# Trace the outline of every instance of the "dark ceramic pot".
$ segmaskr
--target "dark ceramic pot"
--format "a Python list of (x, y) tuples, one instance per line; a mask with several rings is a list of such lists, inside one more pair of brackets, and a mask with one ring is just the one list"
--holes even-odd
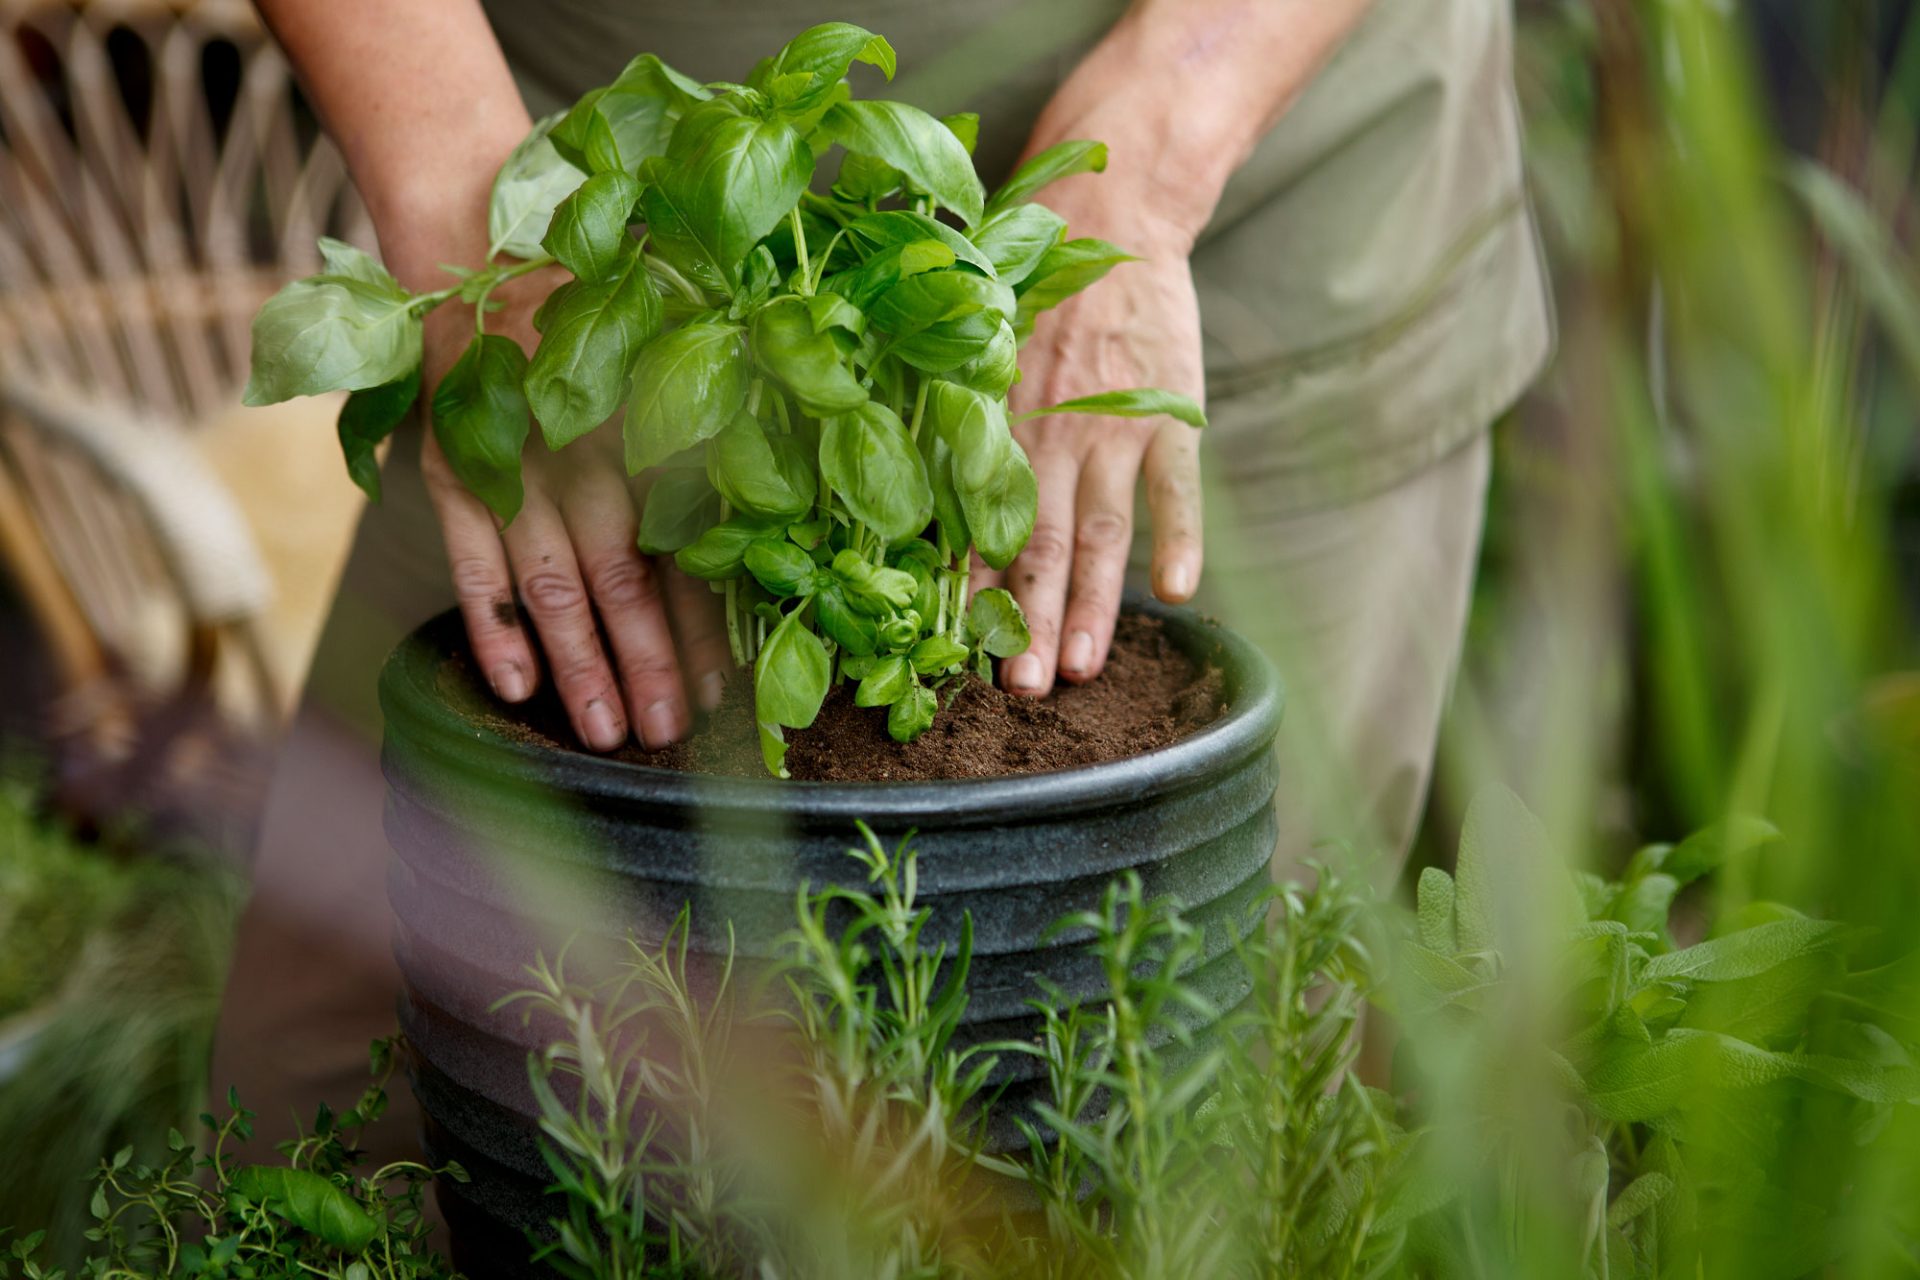
[[(1096, 906), (1114, 875), (1137, 870), (1150, 897), (1173, 896), (1210, 942), (1190, 977), (1223, 1009), (1235, 1006), (1251, 986), (1230, 945), (1255, 923), (1275, 841), (1275, 740), (1283, 695), (1272, 667), (1249, 643), (1188, 611), (1143, 603), (1179, 646), (1225, 670), (1227, 712), (1189, 738), (1139, 756), (1076, 770), (979, 780), (850, 784), (702, 777), (533, 744), (512, 733), (467, 664), (459, 617), (449, 612), (418, 629), (396, 651), (381, 674), (388, 835), (397, 854), (390, 880), (404, 990), (401, 1021), (416, 1050), (414, 1076), (432, 1158), (463, 1163), (473, 1180), (439, 1189), (461, 1264), (475, 1274), (516, 1274), (525, 1255), (523, 1231), (552, 1217), (526, 1070), (534, 1036), (514, 1013), (492, 1010), (500, 995), (526, 986), (525, 965), (560, 939), (658, 935), (687, 902), (693, 906), (695, 952), (723, 950), (727, 921), (744, 956), (764, 956), (792, 921), (797, 887), (864, 879), (845, 853), (863, 820), (888, 844), (916, 830), (921, 901), (933, 909), (932, 940), (955, 939), (963, 913), (972, 913), (975, 949), (964, 1035), (982, 1040), (1033, 1036), (1041, 978), (1072, 998), (1097, 998), (1105, 983), (1075, 934), (1046, 935), (1061, 915)], [(1003, 1055), (995, 1146), (1016, 1141), (1007, 1116), (1028, 1105), (1046, 1085), (1037, 1059)]]

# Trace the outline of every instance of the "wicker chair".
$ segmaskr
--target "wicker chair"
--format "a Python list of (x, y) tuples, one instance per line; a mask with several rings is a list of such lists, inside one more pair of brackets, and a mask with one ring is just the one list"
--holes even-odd
[(52, 655), (61, 683), (58, 715), (67, 739), (85, 742), (103, 801), (131, 800), (125, 769), (147, 774), (137, 793), (173, 786), (181, 769), (178, 744), (210, 707), (223, 731), (263, 732), (283, 714), (298, 673), (274, 672), (262, 653), (259, 626), (274, 585), (241, 507), (200, 448), (202, 429), (236, 407), (247, 369), (249, 316), (272, 288), (316, 266), (314, 239), (323, 232), (368, 245), (369, 225), (336, 153), (304, 109), (285, 63), (248, 5), (231, 0), (0, 0), (0, 413), (0, 556)]

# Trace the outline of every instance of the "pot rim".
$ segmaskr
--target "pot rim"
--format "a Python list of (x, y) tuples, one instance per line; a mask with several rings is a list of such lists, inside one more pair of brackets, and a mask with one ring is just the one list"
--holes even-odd
[(377, 682), (387, 733), (411, 738), (462, 769), (551, 787), (585, 799), (702, 811), (779, 811), (790, 818), (848, 824), (860, 819), (877, 828), (908, 826), (946, 812), (1032, 817), (1068, 814), (1151, 798), (1219, 774), (1273, 744), (1284, 705), (1283, 682), (1267, 658), (1248, 640), (1196, 611), (1129, 594), (1123, 609), (1162, 620), (1182, 649), (1220, 664), (1227, 678), (1227, 710), (1218, 720), (1175, 742), (1134, 756), (1068, 769), (980, 778), (844, 782), (723, 776), (671, 769), (511, 739), (473, 720), (437, 693), (439, 665), (447, 653), (466, 645), (458, 609), (448, 609), (409, 633), (386, 660)]

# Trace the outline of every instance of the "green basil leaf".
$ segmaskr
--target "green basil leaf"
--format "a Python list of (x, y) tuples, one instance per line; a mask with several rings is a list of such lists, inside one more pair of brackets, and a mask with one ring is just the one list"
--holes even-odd
[(879, 249), (936, 239), (952, 251), (953, 260), (967, 263), (990, 275), (995, 272), (995, 262), (986, 250), (972, 239), (939, 221), (911, 210), (885, 210), (864, 215), (847, 224), (848, 235)]
[(822, 418), (853, 411), (868, 400), (868, 392), (855, 377), (833, 335), (817, 332), (806, 301), (795, 296), (778, 299), (757, 313), (751, 327), (751, 346), (756, 362), (792, 393), (807, 413)]
[(766, 590), (779, 597), (787, 598), (811, 594), (817, 568), (808, 554), (781, 536), (763, 536), (749, 545), (743, 555), (744, 567)]
[(889, 543), (914, 536), (923, 530), (931, 517), (932, 497), (923, 460), (899, 418), (884, 406), (870, 402), (854, 412), (826, 419), (820, 445), (820, 468), (831, 489), (840, 496), (850, 512)]
[(884, 199), (900, 189), (906, 180), (899, 170), (875, 157), (848, 151), (843, 158), (833, 185), (833, 191), (843, 199), (859, 204)]
[(784, 780), (791, 776), (784, 763), (788, 748), (780, 726), (760, 721), (757, 726), (764, 763), (769, 773)]
[(847, 298), (837, 293), (822, 292), (804, 300), (815, 332), (824, 333), (837, 328), (857, 337), (866, 330), (865, 314)]
[(697, 468), (675, 468), (661, 473), (647, 491), (640, 518), (637, 543), (643, 553), (653, 555), (674, 553), (691, 544), (720, 520), (720, 497), (709, 483), (704, 472)]
[[(1018, 340), (1011, 325), (1002, 319), (997, 330), (984, 348), (958, 365), (941, 373), (942, 379), (992, 397), (1004, 398), (1018, 376)], [(926, 348), (926, 343), (919, 343), (917, 348)], [(915, 354), (922, 354), (921, 349), (916, 349)]]
[(968, 649), (947, 635), (935, 635), (919, 641), (913, 648), (909, 656), (913, 670), (922, 675), (931, 675), (951, 669), (964, 662), (968, 655)]
[(373, 284), (355, 276), (317, 276), (289, 283), (267, 300), (252, 321), (251, 375), (243, 397), (245, 404), (257, 406), (338, 390), (358, 391), (397, 382), (419, 365), (421, 357), (421, 322), (410, 296), (396, 285)]
[(1115, 266), (1139, 259), (1107, 242), (1089, 237), (1068, 241), (1048, 251), (1018, 288), (1020, 316), (1031, 316), (1055, 306), (1096, 282)]
[(750, 314), (765, 303), (781, 284), (779, 265), (768, 245), (764, 242), (756, 246), (743, 265), (740, 291), (736, 294), (729, 309), (729, 318), (738, 320)]
[(808, 78), (803, 88), (786, 90), (785, 110), (805, 110), (846, 76), (854, 61), (877, 67), (889, 82), (896, 71), (896, 55), (890, 44), (882, 37), (850, 23), (834, 22), (814, 26), (796, 36), (754, 77), (755, 87), (770, 88), (779, 78), (803, 74)]
[(478, 335), (440, 382), (431, 402), (433, 434), (454, 473), (504, 524), (512, 521), (522, 503), (521, 452), (530, 429), (530, 413), (522, 382), (528, 361), (516, 341), (500, 335)]
[(632, 475), (714, 435), (733, 419), (745, 401), (751, 374), (740, 327), (704, 322), (685, 326), (654, 338), (639, 353), (632, 370), (633, 391), (623, 429), (627, 468)]
[(1067, 228), (1066, 220), (1047, 206), (1036, 204), (1019, 204), (989, 215), (971, 235), (978, 251), (986, 256), (1000, 279), (1009, 286), (1018, 286), (1032, 274), (1049, 252), (1064, 242)]
[(586, 174), (563, 158), (548, 136), (561, 117), (555, 114), (541, 120), (509, 156), (495, 177), (489, 205), (489, 258), (503, 252), (528, 260), (542, 255), (541, 240), (559, 204), (585, 180)]
[(629, 240), (617, 272), (610, 280), (594, 283), (575, 281), (558, 287), (541, 309), (542, 339), (530, 363), (526, 384), (529, 402), (549, 447), (557, 449), (600, 426), (618, 409), (628, 373), (641, 349), (660, 331), (663, 310), (658, 290), (645, 268), (638, 243)]
[(675, 564), (685, 573), (704, 580), (717, 581), (739, 576), (743, 571), (744, 556), (748, 547), (770, 531), (765, 523), (745, 517), (735, 516), (709, 528), (694, 541), (675, 553)]
[(354, 279), (389, 293), (402, 294), (407, 292), (377, 259), (355, 246), (331, 237), (321, 236), (316, 243), (325, 265), (321, 275)]
[(986, 312), (995, 317), (988, 323), (996, 329), (998, 320), (1012, 317), (1017, 307), (1014, 293), (1002, 283), (968, 271), (944, 270), (915, 274), (892, 285), (865, 308), (872, 322), (894, 338), (906, 337), (941, 322)]
[(353, 1255), (364, 1251), (379, 1233), (381, 1223), (358, 1204), (346, 1191), (321, 1175), (305, 1169), (254, 1165), (236, 1170), (228, 1183), (228, 1189), (247, 1201), (260, 1205), (331, 1247)]
[(771, 521), (793, 521), (811, 510), (815, 496), (814, 471), (805, 446), (791, 437), (770, 435), (759, 421), (742, 409), (708, 444), (708, 473), (711, 483), (733, 506)]
[(859, 266), (827, 277), (821, 288), (846, 298), (855, 308), (865, 312), (879, 296), (906, 278), (952, 266), (955, 261), (953, 251), (939, 240), (924, 240), (891, 247), (877, 252)]
[(949, 546), (963, 550), (971, 545), (972, 538), (952, 475), (952, 452), (948, 445), (934, 431), (925, 431), (921, 440), (923, 455), (927, 462), (934, 505), (935, 518)]
[(788, 538), (804, 549), (812, 551), (824, 541), (833, 527), (833, 521), (830, 516), (822, 515), (814, 519), (801, 523), (791, 523), (787, 529)]
[(800, 135), (786, 121), (738, 115), (725, 98), (697, 105), (681, 120), (668, 155), (650, 160), (645, 171), (649, 184), (642, 202), (654, 251), (698, 283), (719, 292), (733, 292), (743, 259), (796, 205), (812, 175), (813, 155)]
[(821, 631), (843, 649), (856, 656), (872, 656), (878, 647), (878, 624), (873, 618), (857, 611), (852, 607), (843, 591), (837, 586), (828, 586), (816, 592), (813, 598), (817, 621)]
[(897, 655), (880, 659), (858, 685), (854, 699), (856, 707), (867, 708), (891, 705), (914, 686), (912, 670), (905, 657)]
[(608, 160), (636, 177), (643, 161), (666, 152), (675, 125), (687, 109), (712, 96), (701, 85), (668, 66), (653, 54), (642, 54), (630, 61), (613, 82), (584, 96), (554, 127), (551, 140), (561, 153), (581, 168), (609, 169)]
[(421, 383), (421, 371), (417, 366), (403, 378), (381, 386), (353, 391), (343, 406), (337, 422), (337, 432), (350, 476), (375, 504), (382, 499), (376, 448), (404, 419), (418, 397)]
[(1104, 392), (1063, 402), (1021, 415), (1023, 419), (1041, 417), (1059, 413), (1076, 413), (1123, 417), (1171, 416), (1194, 427), (1205, 427), (1207, 419), (1201, 407), (1187, 396), (1157, 388), (1146, 387)]
[(1021, 552), (1032, 534), (1037, 512), (1037, 480), (1024, 450), (1016, 443), (1012, 445), (1004, 465), (984, 485), (973, 487), (957, 486), (975, 548), (988, 566), (1002, 570)]
[(819, 638), (800, 621), (801, 607), (787, 614), (768, 637), (755, 664), (755, 697), (758, 720), (795, 729), (806, 728), (814, 722), (831, 682), (831, 661)]
[(918, 108), (894, 101), (862, 100), (837, 104), (824, 115), (819, 128), (826, 137), (845, 146), (847, 151), (875, 157), (896, 168), (916, 187), (956, 214), (965, 225), (973, 225), (982, 215), (985, 194), (962, 140), (939, 121)]
[(975, 152), (978, 140), (980, 119), (978, 113), (970, 112), (961, 112), (942, 116), (940, 121), (960, 142), (970, 156)]
[(620, 271), (626, 255), (621, 251), (631, 239), (627, 227), (640, 191), (638, 180), (623, 171), (596, 173), (568, 196), (556, 209), (542, 242), (543, 248), (580, 280), (594, 282), (608, 279)]
[(888, 715), (888, 732), (893, 739), (902, 743), (911, 741), (930, 726), (937, 710), (937, 699), (933, 692), (923, 686), (915, 685), (893, 703)]
[(1030, 643), (1030, 635), (1024, 614), (1011, 593), (1002, 588), (987, 588), (975, 594), (968, 608), (967, 621), (968, 633), (974, 644), (995, 657), (1007, 658), (1025, 652)]
[(862, 680), (876, 668), (882, 659), (874, 655), (850, 655), (842, 653), (840, 663), (841, 675), (854, 680)]
[(1103, 142), (1067, 141), (1048, 148), (1025, 161), (994, 194), (988, 206), (990, 212), (1030, 200), (1040, 190), (1053, 182), (1076, 174), (1104, 171), (1107, 163), (1107, 147)]
[(917, 592), (917, 585), (911, 574), (901, 570), (871, 564), (852, 549), (843, 549), (835, 555), (830, 569), (852, 607), (871, 616), (882, 617), (911, 604)]

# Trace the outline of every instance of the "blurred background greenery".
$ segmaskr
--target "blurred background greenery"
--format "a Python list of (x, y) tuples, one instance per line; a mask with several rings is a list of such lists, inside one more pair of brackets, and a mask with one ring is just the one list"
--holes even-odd
[[(1920, 937), (1920, 458), (1920, 274), (1912, 255), (1920, 114), (1920, 14), (1894, 0), (1524, 0), (1516, 55), (1533, 189), (1555, 283), (1560, 347), (1551, 372), (1499, 433), (1489, 529), (1463, 669), (1444, 729), (1439, 772), (1413, 865), (1449, 865), (1469, 799), (1491, 781), (1511, 786), (1543, 820), (1548, 848), (1570, 867), (1615, 875), (1635, 848), (1742, 814), (1765, 815), (1783, 838), (1742, 852), (1678, 904), (1682, 943), (1750, 922), (1763, 901), (1858, 927), (1857, 966), (1896, 965), (1871, 987), (1808, 991), (1780, 1012), (1775, 1039), (1810, 1054), (1855, 1054), (1843, 1041), (1863, 1010), (1901, 1041), (1920, 1033), (1920, 976), (1897, 967)], [(103, 1151), (127, 1141), (150, 1145), (195, 1112), (237, 889), (223, 865), (133, 829), (83, 832), (47, 813), (41, 775), (16, 767), (0, 798), (0, 1223), (82, 1222), (85, 1175)], [(1870, 1134), (1832, 1102), (1785, 1082), (1741, 1091), (1735, 1107), (1716, 1081), (1699, 1081), (1698, 1185), (1722, 1190), (1708, 1275), (1920, 1273), (1920, 1133), (1912, 1107), (1891, 1108)], [(1557, 1276), (1584, 1229), (1553, 1177), (1519, 1176), (1559, 1149), (1552, 1118), (1530, 1135), (1531, 1105), (1554, 1091), (1546, 1055), (1510, 1051), (1553, 1039), (1543, 991), (1451, 1041), (1425, 1046), (1458, 1068), (1426, 1074), (1423, 1111), (1479, 1114), (1492, 1078), (1516, 1138), (1512, 1161), (1458, 1171), (1470, 1188), (1457, 1227), (1483, 1275)], [(1617, 1177), (1638, 1157), (1633, 1125), (1608, 1132)], [(1836, 1241), (1806, 1257), (1780, 1251), (1783, 1231)], [(25, 656), (8, 679), (10, 707), (33, 705)], [(1, 617), (7, 651), (25, 651), (17, 617)], [(1742, 1195), (1757, 1167), (1770, 1193)]]

